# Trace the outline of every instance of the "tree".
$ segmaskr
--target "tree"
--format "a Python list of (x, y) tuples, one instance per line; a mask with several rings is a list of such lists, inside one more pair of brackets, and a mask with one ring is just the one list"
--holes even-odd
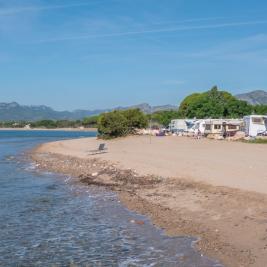
[(113, 138), (127, 135), (128, 133), (128, 126), (126, 117), (125, 117), (121, 111), (114, 111), (110, 112), (101, 114), (98, 120), (98, 129), (99, 135), (103, 138)]
[(98, 120), (98, 129), (99, 135), (103, 138), (114, 138), (122, 136), (126, 136), (126, 135), (135, 133), (135, 129), (145, 128), (148, 123), (147, 117), (138, 109), (128, 109), (130, 110), (118, 111), (118, 110), (106, 113), (101, 114)]
[(99, 117), (98, 115), (95, 116), (85, 117), (82, 122), (82, 125), (85, 127), (93, 127), (91, 128), (97, 127), (97, 124)]
[(148, 120), (144, 113), (142, 112), (138, 109), (130, 109), (128, 110), (122, 111), (122, 112), (126, 119), (127, 120), (128, 130), (129, 133), (135, 133), (135, 130), (147, 127), (148, 123)]
[(176, 119), (181, 117), (180, 113), (178, 111), (174, 110), (171, 110), (167, 111), (159, 111), (147, 116), (151, 119), (153, 121), (151, 122), (156, 122), (165, 127), (168, 127), (172, 119)]
[(225, 91), (219, 91), (215, 85), (212, 89), (206, 92), (202, 93), (193, 94), (185, 98), (182, 102), (179, 108), (179, 112), (183, 117), (192, 118), (196, 117), (197, 118), (230, 118), (241, 117), (248, 114), (252, 113), (252, 106), (247, 103), (248, 102), (242, 101), (237, 99), (229, 93)]
[(267, 115), (267, 105), (256, 105), (254, 106), (253, 107), (253, 111), (255, 114), (266, 115)]
[(31, 125), (34, 129), (35, 128), (41, 127), (50, 129), (58, 127), (57, 126), (56, 121), (52, 120), (42, 120), (38, 121), (31, 123)]

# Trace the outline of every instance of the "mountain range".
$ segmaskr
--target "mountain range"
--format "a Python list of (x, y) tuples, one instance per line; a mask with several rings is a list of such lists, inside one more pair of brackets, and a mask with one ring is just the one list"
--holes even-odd
[(267, 105), (267, 92), (262, 90), (255, 90), (257, 91), (247, 92), (249, 93), (240, 94), (236, 95), (236, 98), (243, 100), (249, 103), (249, 104), (256, 105)]
[[(57, 111), (49, 107), (44, 105), (36, 106), (31, 106), (21, 105), (15, 102), (9, 103), (0, 103), (0, 121), (34, 121), (47, 119), (56, 120), (75, 120), (82, 119), (89, 116), (97, 115), (101, 113), (110, 111), (115, 110), (124, 110), (132, 108), (138, 108), (147, 114), (152, 113), (157, 111), (168, 110), (174, 110), (178, 108), (178, 107), (172, 105), (152, 106), (146, 103), (141, 104), (127, 107), (118, 107), (111, 109), (82, 110), (68, 111)], [(247, 101), (249, 103), (253, 105), (264, 104), (262, 105), (267, 105), (267, 92), (262, 90), (258, 90), (250, 92), (236, 95), (235, 97), (241, 100)]]
[(128, 107), (118, 107), (111, 109), (84, 110), (66, 111), (56, 111), (49, 107), (43, 105), (37, 106), (31, 106), (21, 105), (15, 102), (9, 103), (0, 103), (0, 121), (34, 121), (47, 119), (56, 120), (75, 120), (82, 119), (89, 116), (97, 115), (101, 113), (110, 111), (115, 110), (126, 110), (132, 108), (138, 108), (145, 113), (152, 113), (157, 111), (178, 109), (176, 107), (171, 105), (155, 106), (150, 106), (149, 104), (145, 103)]

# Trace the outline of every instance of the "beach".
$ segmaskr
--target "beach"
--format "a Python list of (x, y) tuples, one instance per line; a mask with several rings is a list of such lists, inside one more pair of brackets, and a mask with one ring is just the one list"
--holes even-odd
[[(32, 156), (40, 168), (73, 176), (82, 182), (106, 187), (118, 192), (119, 197), (127, 207), (140, 213), (148, 215), (156, 225), (164, 229), (171, 235), (192, 235), (200, 238), (196, 248), (211, 257), (218, 259), (227, 266), (264, 266), (267, 261), (267, 180), (266, 145), (202, 139), (198, 140), (186, 137), (169, 136), (164, 137), (133, 136), (106, 141), (90, 138), (54, 142), (41, 145), (33, 151)], [(106, 143), (108, 149), (107, 153), (92, 155), (88, 151), (97, 149), (100, 143)]]

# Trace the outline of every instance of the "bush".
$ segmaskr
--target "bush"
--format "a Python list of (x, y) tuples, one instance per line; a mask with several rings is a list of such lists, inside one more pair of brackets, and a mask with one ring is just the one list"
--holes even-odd
[(131, 109), (133, 110), (118, 111), (118, 110), (106, 113), (101, 114), (98, 120), (98, 128), (99, 136), (103, 138), (114, 138), (124, 136), (135, 133), (135, 130), (146, 127), (148, 123), (147, 117), (138, 109)]
[(97, 127), (97, 124), (99, 117), (98, 115), (95, 116), (85, 117), (82, 122), (82, 125), (85, 127), (89, 127), (93, 128)]
[(103, 138), (113, 138), (127, 135), (128, 133), (128, 129), (127, 120), (123, 114), (119, 111), (114, 111), (106, 113), (100, 115), (98, 122), (98, 129), (99, 135)]
[(135, 133), (135, 130), (147, 127), (148, 123), (148, 118), (144, 115), (145, 114), (138, 109), (130, 109), (128, 110), (122, 111), (122, 112), (126, 119), (127, 120), (128, 130), (129, 133)]

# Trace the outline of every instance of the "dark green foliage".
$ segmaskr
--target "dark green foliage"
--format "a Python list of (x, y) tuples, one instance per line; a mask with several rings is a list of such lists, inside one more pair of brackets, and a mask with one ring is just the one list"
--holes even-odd
[(0, 122), (0, 128), (21, 128), (25, 127), (28, 123), (23, 121), (17, 121), (19, 122), (13, 121), (3, 121), (5, 122)]
[(139, 129), (147, 127), (148, 123), (148, 120), (144, 113), (138, 109), (128, 109), (130, 110), (121, 111), (127, 120), (127, 124), (129, 133), (134, 133), (135, 131), (135, 129)]
[(57, 127), (56, 122), (52, 120), (42, 120), (40, 121), (36, 121), (38, 122), (31, 123), (31, 127), (36, 128), (40, 128), (38, 127), (42, 128), (42, 127), (50, 129), (55, 128)]
[(87, 117), (83, 119), (82, 124), (84, 127), (91, 128), (95, 128), (97, 127), (97, 123), (99, 118), (99, 116), (90, 116), (92, 117)]
[(83, 126), (87, 127), (87, 125), (83, 125), (83, 122), (79, 120), (74, 121), (68, 120), (60, 120), (56, 121), (52, 120), (42, 120), (34, 122), (17, 121), (19, 122), (11, 121), (0, 122), (0, 128), (22, 128), (26, 126), (26, 125), (30, 125), (31, 128), (45, 128), (49, 129), (64, 128), (77, 128)]
[(137, 109), (131, 109), (133, 110), (120, 111), (116, 110), (111, 112), (101, 114), (98, 120), (98, 130), (100, 137), (105, 138), (114, 138), (131, 134), (135, 132), (135, 129), (138, 129), (143, 128), (147, 126), (147, 119), (145, 115), (139, 110)]
[(251, 114), (253, 107), (246, 102), (237, 99), (229, 93), (225, 91), (219, 91), (216, 86), (209, 91), (202, 93), (193, 94), (185, 98), (182, 102), (179, 108), (179, 112), (182, 117), (191, 118), (234, 118), (241, 117), (245, 115)]
[(171, 121), (172, 119), (176, 119), (181, 118), (181, 116), (179, 112), (174, 110), (170, 110), (172, 111), (159, 111), (154, 113), (150, 115), (147, 115), (149, 120), (151, 119), (152, 123), (156, 123), (155, 122), (165, 127), (167, 127)]
[(121, 111), (111, 111), (113, 112), (104, 113), (100, 115), (98, 122), (98, 129), (99, 135), (103, 138), (112, 138), (117, 137), (124, 136), (128, 134), (128, 129), (127, 120)]
[(267, 105), (255, 105), (254, 107), (253, 105), (253, 110), (255, 114), (263, 115), (267, 115)]

